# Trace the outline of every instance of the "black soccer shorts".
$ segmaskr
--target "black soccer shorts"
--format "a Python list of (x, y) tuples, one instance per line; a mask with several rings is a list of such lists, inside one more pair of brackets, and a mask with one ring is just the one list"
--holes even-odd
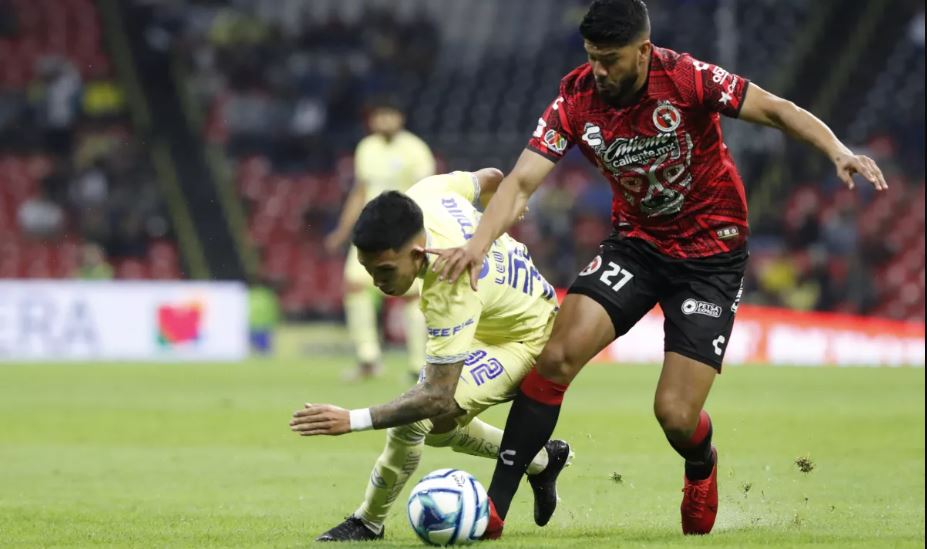
[(599, 255), (577, 276), (568, 293), (587, 295), (605, 308), (611, 319), (618, 337), (624, 335), (649, 311), (659, 302), (664, 314), (664, 351), (677, 353), (712, 366), (720, 372), (723, 359), (741, 296), (743, 279), (748, 253), (745, 248), (704, 258), (678, 259), (663, 255), (646, 241), (613, 234), (600, 245)]

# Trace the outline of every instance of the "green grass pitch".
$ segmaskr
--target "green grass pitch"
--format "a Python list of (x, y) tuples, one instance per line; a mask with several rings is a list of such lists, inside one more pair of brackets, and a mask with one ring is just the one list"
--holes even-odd
[[(251, 360), (243, 364), (127, 365), (58, 364), (0, 365), (0, 546), (217, 547), (301, 547), (355, 509), (361, 498), (371, 466), (383, 443), (383, 432), (369, 432), (334, 438), (301, 439), (287, 430), (289, 414), (306, 401), (328, 401), (352, 408), (382, 402), (403, 390), (401, 360), (393, 359), (386, 378), (360, 385), (342, 385), (338, 373), (351, 361), (329, 357), (302, 361)], [(704, 538), (683, 538), (678, 524), (683, 465), (664, 440), (650, 409), (659, 368), (652, 366), (593, 365), (579, 377), (567, 396), (556, 435), (571, 441), (577, 453), (575, 464), (561, 476), (561, 506), (546, 529), (533, 526), (529, 488), (524, 484), (513, 505), (503, 541), (490, 544), (492, 548), (579, 547), (923, 547), (925, 538), (924, 370), (729, 367), (717, 381), (709, 402), (720, 459), (721, 508), (714, 533)], [(440, 467), (464, 468), (488, 484), (494, 463), (440, 449), (429, 449), (415, 478)], [(406, 521), (404, 494), (387, 523), (384, 547), (420, 546)], [(506, 406), (483, 416), (497, 425), (504, 425)], [(811, 472), (801, 472), (795, 462), (802, 457), (814, 464)]]

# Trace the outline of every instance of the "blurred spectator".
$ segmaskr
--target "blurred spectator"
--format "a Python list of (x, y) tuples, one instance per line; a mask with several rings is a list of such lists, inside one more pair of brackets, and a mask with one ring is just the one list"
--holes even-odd
[(44, 141), (49, 150), (57, 154), (64, 154), (70, 150), (73, 129), (72, 125), (79, 113), (79, 101), (82, 83), (80, 75), (71, 62), (57, 56), (47, 56), (39, 59), (36, 69), (37, 78), (30, 87), (30, 98), (37, 115), (38, 126), (44, 131)]
[(120, 88), (112, 80), (95, 80), (87, 83), (85, 87), (82, 100), (82, 110), (85, 115), (96, 118), (116, 115), (122, 111), (124, 106), (124, 97)]
[(26, 200), (20, 205), (17, 216), (20, 229), (26, 235), (38, 238), (51, 238), (60, 234), (64, 227), (65, 216), (61, 207), (45, 195), (44, 190), (35, 196)]
[(267, 355), (272, 352), (273, 344), (273, 333), (280, 319), (280, 312), (279, 301), (276, 293), (270, 286), (270, 282), (262, 281), (251, 286), (248, 293), (250, 342), (252, 351), (258, 354)]
[(85, 280), (108, 280), (113, 278), (113, 270), (107, 261), (105, 255), (104, 250), (97, 244), (90, 243), (82, 246), (80, 257), (80, 262), (74, 277)]

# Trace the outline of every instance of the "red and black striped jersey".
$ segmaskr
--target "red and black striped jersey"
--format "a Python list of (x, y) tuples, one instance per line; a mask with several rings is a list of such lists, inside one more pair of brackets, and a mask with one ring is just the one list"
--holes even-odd
[(626, 235), (650, 242), (663, 254), (678, 258), (704, 257), (740, 248), (748, 237), (747, 206), (744, 187), (722, 135), (719, 114), (737, 117), (745, 97), (748, 81), (717, 66), (668, 49), (653, 47), (646, 86), (636, 104), (620, 108), (608, 104), (598, 94), (590, 65), (586, 63), (566, 75), (561, 81), (559, 95), (544, 112), (527, 148), (556, 162), (575, 144), (608, 180), (613, 189), (612, 224)]

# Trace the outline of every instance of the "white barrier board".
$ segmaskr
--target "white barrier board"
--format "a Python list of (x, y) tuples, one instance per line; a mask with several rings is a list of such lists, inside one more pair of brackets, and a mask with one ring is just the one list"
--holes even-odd
[(65, 360), (148, 361), (241, 360), (247, 353), (247, 296), (244, 284), (232, 282), (28, 281), (0, 280), (0, 361)]

